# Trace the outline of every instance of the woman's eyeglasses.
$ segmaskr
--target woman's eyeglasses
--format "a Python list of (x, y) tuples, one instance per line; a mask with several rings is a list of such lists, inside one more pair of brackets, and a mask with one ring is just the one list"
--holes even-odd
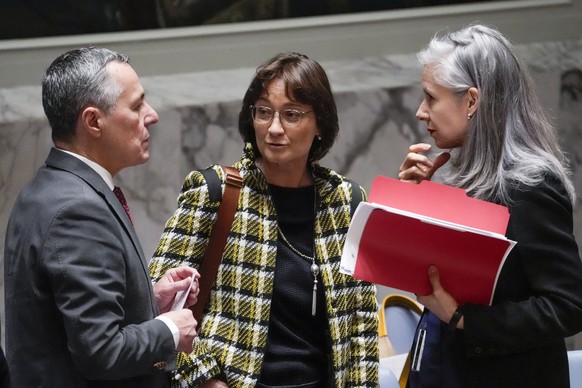
[(279, 113), (279, 119), (284, 127), (289, 128), (296, 127), (300, 125), (303, 115), (314, 110), (306, 111), (302, 111), (295, 109), (276, 110), (266, 106), (252, 106), (250, 106), (252, 118), (255, 123), (262, 125), (270, 125), (275, 117), (275, 113)]

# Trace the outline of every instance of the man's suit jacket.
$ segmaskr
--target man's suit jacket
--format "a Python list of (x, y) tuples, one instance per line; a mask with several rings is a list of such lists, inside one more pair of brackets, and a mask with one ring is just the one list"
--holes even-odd
[(100, 176), (82, 161), (62, 151), (52, 149), (44, 166), (39, 169), (35, 178), (23, 188), (16, 201), (7, 227), (5, 247), (6, 349), (13, 386), (18, 387), (164, 387), (167, 382), (166, 374), (153, 366), (160, 361), (171, 361), (175, 353), (173, 337), (167, 326), (161, 321), (153, 318), (160, 313), (153, 295), (146, 260), (132, 224), (115, 195)]

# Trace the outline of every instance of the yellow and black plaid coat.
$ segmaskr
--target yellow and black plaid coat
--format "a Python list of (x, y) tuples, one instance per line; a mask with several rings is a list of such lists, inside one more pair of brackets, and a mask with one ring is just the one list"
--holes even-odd
[[(191, 355), (179, 354), (178, 361), (180, 379), (175, 380), (175, 386), (195, 386), (212, 377), (225, 380), (229, 387), (254, 387), (260, 375), (267, 339), (273, 281), (277, 252), (277, 216), (265, 177), (255, 164), (252, 149), (247, 145), (242, 159), (235, 164), (244, 180), (233, 225), (226, 244), (216, 281), (209, 298), (202, 322), (202, 329), (194, 345), (194, 351)], [(339, 272), (341, 254), (350, 220), (351, 183), (334, 171), (313, 164), (313, 172), (317, 193), (317, 207), (315, 221), (315, 245), (316, 259), (321, 268), (330, 330), (330, 343), (333, 360), (335, 387), (376, 387), (378, 383), (377, 304), (374, 285), (353, 278)], [(187, 265), (198, 268), (208, 242), (210, 232), (217, 215), (219, 202), (210, 202), (206, 183), (200, 171), (193, 171), (186, 177), (178, 199), (179, 205), (172, 217), (168, 220), (150, 266), (150, 273), (155, 283), (169, 268), (181, 265)], [(224, 189), (224, 174), (220, 166), (213, 166), (222, 180)]]

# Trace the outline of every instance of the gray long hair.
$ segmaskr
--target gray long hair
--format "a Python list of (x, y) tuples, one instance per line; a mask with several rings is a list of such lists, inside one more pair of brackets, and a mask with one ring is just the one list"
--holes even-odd
[(421, 66), (432, 65), (436, 82), (458, 94), (464, 93), (471, 87), (476, 87), (480, 94), (478, 110), (470, 121), (466, 140), (451, 159), (451, 167), (443, 178), (446, 183), (463, 188), (472, 197), (496, 201), (505, 204), (510, 204), (509, 190), (520, 185), (533, 186), (540, 182), (546, 174), (552, 174), (562, 181), (573, 203), (575, 199), (574, 187), (569, 175), (566, 159), (558, 143), (557, 135), (534, 92), (531, 79), (525, 66), (515, 54), (510, 42), (498, 31), (482, 25), (473, 25), (457, 31), (434, 37), (425, 49), (417, 54)]
[(54, 60), (48, 68), (42, 82), (42, 101), (44, 110), (52, 130), (52, 140), (70, 141), (74, 137), (77, 118), (82, 109), (90, 104), (108, 113), (114, 108), (118, 97), (121, 92), (121, 88), (106, 69), (108, 64), (114, 61), (128, 64), (128, 57), (105, 48), (93, 47), (87, 47), (68, 51)]

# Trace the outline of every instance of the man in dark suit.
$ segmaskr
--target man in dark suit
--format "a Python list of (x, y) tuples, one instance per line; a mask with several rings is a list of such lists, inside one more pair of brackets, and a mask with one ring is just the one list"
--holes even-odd
[(152, 287), (145, 258), (124, 202), (114, 194), (113, 178), (121, 169), (148, 161), (149, 125), (158, 122), (158, 115), (144, 99), (144, 89), (126, 56), (101, 48), (90, 47), (70, 51), (58, 57), (49, 67), (43, 80), (42, 95), (44, 110), (52, 129), (53, 148), (35, 177), (22, 189), (13, 208), (6, 232), (5, 253), (6, 353), (13, 387), (165, 387), (170, 379), (165, 366), (174, 359), (176, 351), (191, 352), (197, 324), (188, 308), (170, 311), (176, 292), (188, 289), (194, 278), (193, 286), (187, 295), (186, 305), (194, 303), (198, 293), (196, 271), (186, 267), (171, 270)]

